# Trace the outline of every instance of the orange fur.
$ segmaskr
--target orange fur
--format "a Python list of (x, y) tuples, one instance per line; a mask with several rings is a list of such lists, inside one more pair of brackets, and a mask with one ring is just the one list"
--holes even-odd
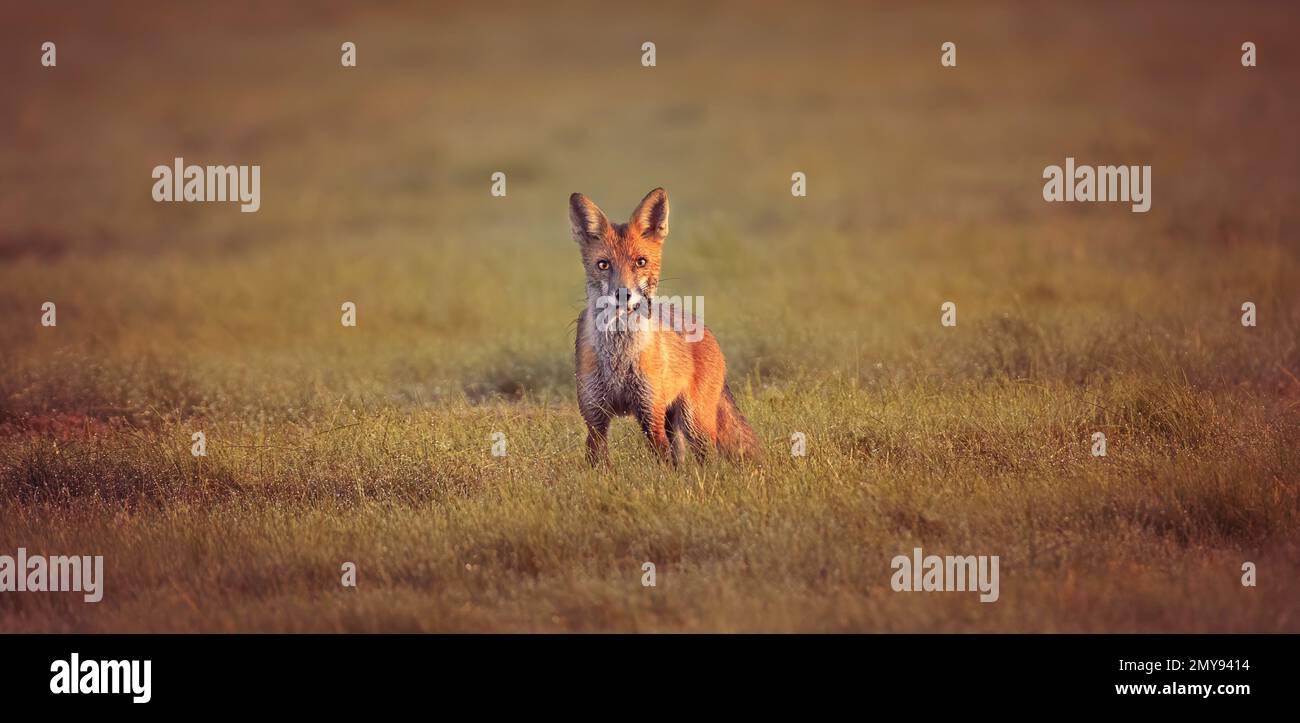
[(694, 318), (676, 306), (663, 307), (664, 322), (644, 329), (606, 328), (600, 326), (611, 319), (609, 301), (617, 299), (630, 318), (636, 308), (644, 312), (657, 292), (663, 244), (668, 232), (668, 198), (662, 189), (654, 189), (642, 200), (627, 224), (611, 224), (597, 206), (580, 193), (570, 197), (570, 218), (574, 239), (580, 244), (587, 281), (588, 307), (578, 316), (575, 361), (579, 407), (588, 427), (587, 456), (593, 464), (608, 460), (606, 440), (611, 417), (630, 414), (638, 420), (653, 449), (665, 460), (679, 462), (687, 445), (700, 457), (715, 448), (732, 458), (759, 457), (758, 441), (727, 388), (725, 359), (714, 335), (705, 328), (699, 339), (691, 340), (682, 330), (694, 328)]

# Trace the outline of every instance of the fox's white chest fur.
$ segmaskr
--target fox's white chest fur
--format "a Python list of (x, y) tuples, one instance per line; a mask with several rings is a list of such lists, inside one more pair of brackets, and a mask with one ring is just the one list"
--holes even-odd
[(649, 329), (626, 328), (604, 331), (599, 328), (595, 307), (589, 304), (586, 321), (588, 325), (587, 336), (594, 349), (597, 363), (596, 390), (613, 412), (621, 414), (631, 412), (644, 396), (647, 383), (639, 368), (640, 356), (651, 342), (654, 331)]

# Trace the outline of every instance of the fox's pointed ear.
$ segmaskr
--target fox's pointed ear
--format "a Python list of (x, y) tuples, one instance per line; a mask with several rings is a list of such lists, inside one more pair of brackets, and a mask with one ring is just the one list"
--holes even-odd
[(605, 215), (597, 205), (584, 195), (580, 193), (573, 193), (569, 200), (569, 216), (573, 239), (580, 245), (584, 245), (589, 242), (603, 239), (611, 226)]
[(667, 193), (661, 188), (656, 188), (647, 194), (633, 213), (629, 225), (636, 230), (641, 237), (662, 242), (668, 234), (669, 203)]

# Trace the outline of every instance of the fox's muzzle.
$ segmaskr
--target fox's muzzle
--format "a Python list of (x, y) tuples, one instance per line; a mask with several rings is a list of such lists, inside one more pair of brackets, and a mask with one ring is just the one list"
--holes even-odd
[(628, 312), (637, 312), (645, 302), (645, 298), (640, 293), (634, 289), (625, 287), (621, 287), (615, 290), (614, 299), (615, 308), (621, 312), (625, 310)]

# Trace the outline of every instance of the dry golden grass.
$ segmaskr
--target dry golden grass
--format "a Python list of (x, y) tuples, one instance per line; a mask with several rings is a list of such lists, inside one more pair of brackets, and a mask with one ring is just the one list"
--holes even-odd
[[(0, 550), (106, 556), (106, 597), (94, 606), (74, 595), (0, 593), (0, 631), (1300, 631), (1300, 246), (1296, 234), (1300, 59), (1287, 35), (1297, 12), (1279, 5), (1234, 7), (1180, 3), (1130, 9), (811, 7), (794, 14), (777, 6), (502, 9), (392, 7), (369, 17), (334, 8), (305, 23), (288, 10), (143, 12), (130, 20), (32, 10), (0, 30), (14, 110), (0, 119), (19, 150), (0, 157)], [(705, 318), (722, 343), (740, 404), (768, 445), (764, 465), (656, 465), (631, 422), (615, 424), (614, 471), (586, 469), (572, 385), (572, 321), (582, 302), (581, 272), (564, 213), (568, 193), (581, 190), (613, 212), (660, 184), (672, 195), (674, 228), (665, 252), (666, 293), (705, 296)], [(153, 204), (148, 170), (180, 154), (195, 163), (261, 163), (263, 205), (256, 215), (218, 204)], [(1152, 163), (1154, 208), (1042, 203), (1040, 172), (1070, 154), (1087, 163)], [(918, 545), (935, 554), (999, 554), (1002, 600), (983, 605), (971, 594), (894, 594), (889, 559)], [(43, 71), (31, 54), (57, 28), (59, 68)], [(1243, 38), (1260, 45), (1260, 68), (1237, 64)], [(360, 67), (338, 68), (337, 46), (357, 42)], [(939, 68), (938, 45), (958, 42), (959, 68)], [(792, 171), (808, 172), (810, 196), (789, 197)], [(656, 40), (660, 66), (640, 68), (639, 45)], [(358, 589), (339, 587), (341, 562), (358, 563)], [(939, 304), (958, 302), (958, 327), (940, 328)], [(343, 300), (359, 304), (358, 328), (338, 325)], [(489, 197), (489, 174), (508, 173), (509, 196)], [(39, 327), (40, 304), (58, 302), (58, 327)], [(1259, 305), (1259, 327), (1239, 325), (1242, 301)], [(787, 454), (794, 431), (808, 434), (808, 457)], [(208, 457), (190, 456), (190, 433), (207, 433)], [(1259, 587), (1239, 585), (1245, 560), (1258, 563)], [(658, 587), (641, 587), (641, 562), (658, 564)], [(1092, 432), (1107, 433), (1108, 457), (1089, 455)], [(507, 434), (509, 456), (490, 456), (490, 434)]]

